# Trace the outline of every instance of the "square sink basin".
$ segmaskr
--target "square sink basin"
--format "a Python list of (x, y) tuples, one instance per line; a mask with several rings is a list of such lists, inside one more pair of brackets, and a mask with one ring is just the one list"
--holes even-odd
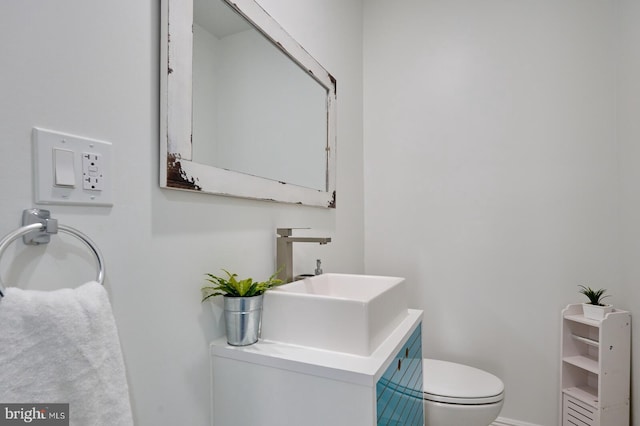
[(408, 310), (404, 278), (392, 277), (327, 273), (286, 284), (265, 292), (262, 322), (262, 339), (363, 356), (369, 356), (408, 315)]

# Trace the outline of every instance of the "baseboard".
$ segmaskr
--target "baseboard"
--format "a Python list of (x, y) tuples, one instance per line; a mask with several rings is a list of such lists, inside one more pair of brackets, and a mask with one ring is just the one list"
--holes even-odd
[(504, 418), (500, 417), (494, 421), (491, 426), (541, 426), (535, 424)]

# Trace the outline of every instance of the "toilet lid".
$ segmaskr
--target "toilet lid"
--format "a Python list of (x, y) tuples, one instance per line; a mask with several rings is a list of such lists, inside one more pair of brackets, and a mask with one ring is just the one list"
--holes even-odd
[(503, 400), (504, 384), (500, 379), (489, 373), (479, 369), (464, 365), (450, 362), (430, 359), (423, 359), (423, 367), (424, 397), (428, 400), (440, 402), (463, 404), (487, 404)]

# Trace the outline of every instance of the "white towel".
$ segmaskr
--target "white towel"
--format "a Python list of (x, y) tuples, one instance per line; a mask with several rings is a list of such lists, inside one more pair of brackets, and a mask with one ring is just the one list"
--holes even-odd
[(7, 288), (5, 297), (0, 300), (0, 403), (70, 403), (69, 414), (70, 425), (85, 426), (129, 426), (133, 424), (123, 359), (116, 327), (108, 297), (104, 288), (96, 282), (90, 282), (75, 289), (64, 289), (53, 291), (22, 290), (14, 287)]

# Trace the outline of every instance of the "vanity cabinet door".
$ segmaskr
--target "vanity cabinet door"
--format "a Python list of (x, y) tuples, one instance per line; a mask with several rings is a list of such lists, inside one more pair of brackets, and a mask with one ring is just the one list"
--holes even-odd
[(377, 426), (420, 426), (424, 425), (423, 399), (421, 325), (419, 325), (393, 359), (376, 385), (377, 404)]

